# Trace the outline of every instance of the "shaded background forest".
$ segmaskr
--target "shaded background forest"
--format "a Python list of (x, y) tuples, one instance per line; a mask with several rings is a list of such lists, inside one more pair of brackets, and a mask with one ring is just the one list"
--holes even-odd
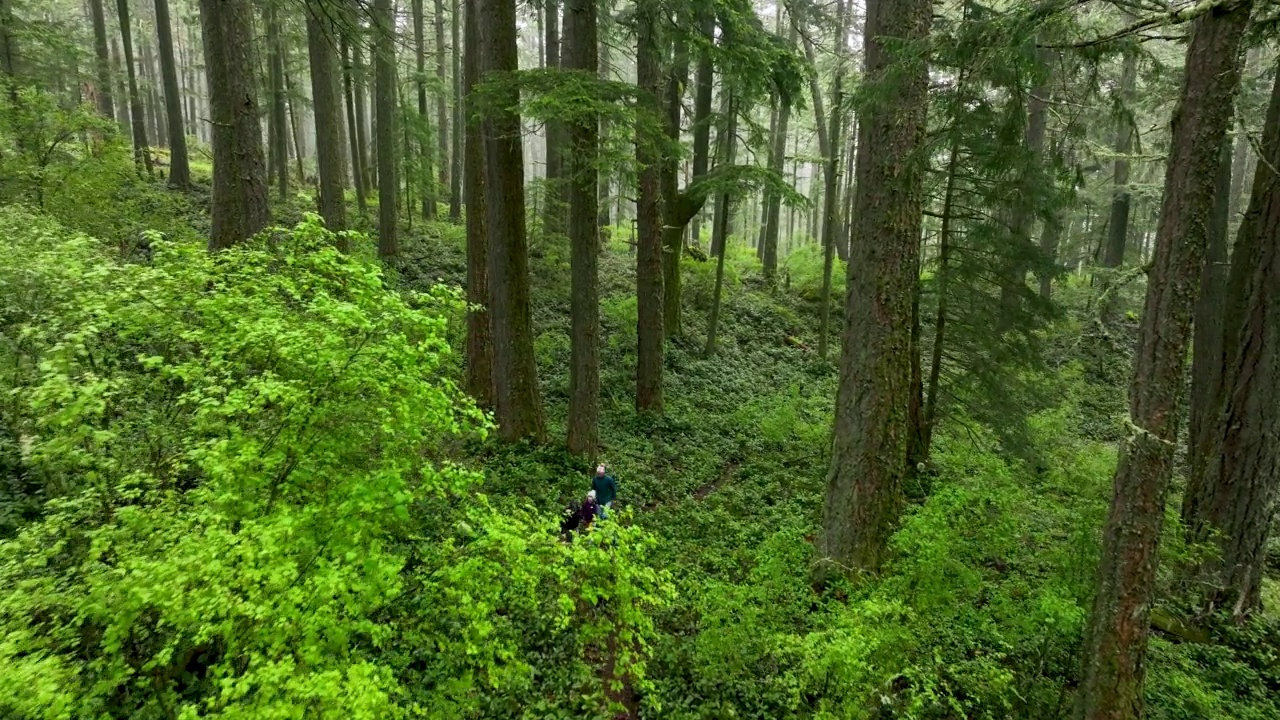
[[(1272, 718), (1280, 716), (1280, 547), (1273, 538), (1280, 449), (1280, 14), (1267, 2), (813, 0), (536, 0), (0, 0), (0, 479), (0, 716), (19, 718), (515, 717), (750, 718)], [(584, 495), (595, 464), (606, 463), (622, 487), (614, 517), (567, 541), (556, 531), (565, 506)]]

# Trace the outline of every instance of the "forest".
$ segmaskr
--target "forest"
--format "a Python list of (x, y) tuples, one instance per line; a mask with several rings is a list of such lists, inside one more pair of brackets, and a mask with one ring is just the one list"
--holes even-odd
[(0, 0), (0, 718), (7, 720), (561, 719), (676, 720), (1276, 720), (1280, 709), (1280, 3), (1253, 0)]

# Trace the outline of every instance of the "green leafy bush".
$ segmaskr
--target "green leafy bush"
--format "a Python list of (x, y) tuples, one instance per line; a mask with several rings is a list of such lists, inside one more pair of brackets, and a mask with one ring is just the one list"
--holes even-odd
[[(297, 717), (392, 718), (423, 707), (434, 717), (505, 717), (512, 698), (553, 697), (558, 708), (604, 707), (603, 693), (584, 690), (582, 680), (600, 666), (599, 647), (615, 645), (616, 673), (642, 688), (650, 611), (664, 596), (664, 579), (643, 561), (649, 542), (639, 530), (614, 528), (588, 543), (561, 544), (548, 520), (516, 504), (492, 505), (478, 492), (481, 476), (449, 460), (457, 442), (486, 433), (487, 421), (445, 374), (447, 318), (459, 310), (459, 292), (441, 284), (425, 294), (388, 292), (376, 267), (340, 254), (316, 217), (237, 249), (211, 255), (199, 247), (152, 237), (150, 261), (129, 264), (111, 260), (97, 241), (39, 215), (0, 209), (0, 287), (11, 301), (0, 318), (6, 376), (5, 424), (19, 436), (26, 473), (42, 488), (41, 516), (0, 547), (0, 715), (7, 717)], [(541, 656), (552, 647), (558, 675)]]

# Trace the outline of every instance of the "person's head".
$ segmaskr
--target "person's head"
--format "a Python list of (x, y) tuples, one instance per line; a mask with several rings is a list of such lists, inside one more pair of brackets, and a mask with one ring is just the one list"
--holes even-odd
[(596, 471), (596, 476), (603, 476), (606, 470), (605, 465), (602, 464), (597, 466)]
[(586, 498), (590, 502), (594, 502), (596, 499), (596, 494), (595, 490), (591, 490), (587, 492)]

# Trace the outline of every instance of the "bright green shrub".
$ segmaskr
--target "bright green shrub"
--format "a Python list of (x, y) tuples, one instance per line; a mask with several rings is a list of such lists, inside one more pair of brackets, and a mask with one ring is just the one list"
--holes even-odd
[[(664, 580), (644, 562), (648, 541), (640, 531), (614, 528), (610, 541), (563, 545), (546, 522), (518, 506), (491, 506), (476, 490), (481, 477), (447, 460), (458, 440), (485, 434), (487, 421), (442, 372), (452, 351), (445, 339), (447, 318), (459, 311), (459, 292), (440, 284), (425, 294), (388, 292), (376, 267), (340, 254), (314, 216), (289, 232), (212, 256), (197, 246), (152, 238), (149, 262), (113, 262), (96, 241), (29, 212), (0, 209), (0, 289), (10, 301), (0, 319), (7, 399), (2, 420), (19, 435), (25, 472), (42, 487), (41, 516), (0, 547), (0, 715), (7, 717), (394, 718), (420, 706), (433, 717), (509, 717), (503, 698), (554, 697), (558, 707), (603, 709), (601, 693), (583, 689), (607, 637), (620, 637), (618, 669), (642, 687), (650, 610), (664, 597)], [(556, 648), (558, 665), (535, 674), (547, 647)], [(533, 626), (555, 629), (545, 637), (531, 634)]]

